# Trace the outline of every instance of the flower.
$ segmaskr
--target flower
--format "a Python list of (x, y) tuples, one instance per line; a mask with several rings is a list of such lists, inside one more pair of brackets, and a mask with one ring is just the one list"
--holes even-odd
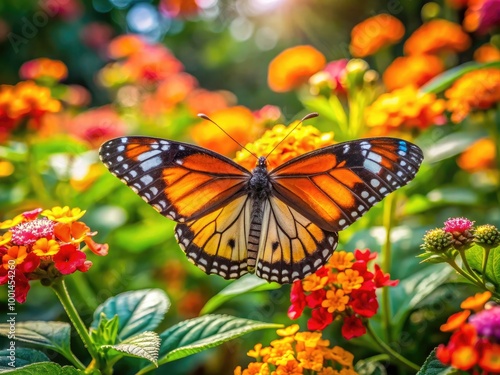
[(117, 37), (112, 40), (108, 47), (108, 57), (115, 59), (124, 58), (137, 53), (141, 50), (146, 43), (142, 37), (138, 35), (134, 34), (129, 34), (125, 35), (121, 35)]
[(452, 121), (456, 123), (461, 122), (472, 110), (485, 110), (491, 107), (500, 101), (500, 69), (496, 68), (487, 68), (476, 70), (465, 74), (456, 80), (451, 87), (444, 93), (448, 100), (447, 105), (448, 110), (452, 113), (451, 117)]
[(307, 373), (313, 375), (317, 374), (330, 375), (357, 375), (353, 368), (354, 356), (349, 352), (338, 346), (329, 349), (330, 341), (322, 339), (322, 334), (318, 332), (298, 332), (298, 325), (293, 325), (277, 332), (282, 337), (273, 341), (265, 348), (260, 342), (246, 354), (256, 361), (251, 362), (245, 370), (238, 366), (234, 371), (234, 375), (291, 375)]
[(309, 81), (311, 94), (316, 95), (322, 93), (324, 86), (329, 92), (333, 92), (336, 94), (345, 94), (347, 91), (347, 84), (346, 79), (348, 59), (339, 59), (328, 63), (322, 70), (310, 77)]
[(372, 127), (374, 133), (381, 135), (390, 133), (396, 128), (419, 129), (423, 130), (433, 125), (440, 125), (446, 122), (443, 113), (445, 109), (445, 101), (437, 98), (435, 94), (426, 94), (419, 92), (417, 88), (412, 86), (407, 86), (381, 95), (365, 110), (366, 125)]
[(473, 226), (474, 222), (470, 221), (468, 218), (459, 218), (451, 218), (447, 220), (444, 224), (444, 231), (452, 234), (452, 245), (456, 248), (461, 247), (473, 241)]
[(470, 37), (464, 32), (460, 26), (452, 22), (442, 19), (434, 19), (424, 24), (414, 31), (410, 37), (406, 41), (404, 47), (404, 51), (407, 55), (426, 54), (436, 54), (442, 52), (461, 52), (466, 50), (471, 45)]
[(199, 10), (199, 6), (197, 1), (193, 0), (161, 0), (159, 7), (160, 11), (170, 18), (186, 17), (191, 16), (197, 14)]
[[(328, 146), (333, 144), (333, 132), (322, 133), (313, 126), (299, 126), (289, 134), (296, 124), (294, 122), (287, 127), (280, 124), (265, 132), (257, 141), (245, 145), (245, 148), (257, 156), (267, 156), (267, 160), (269, 169), (275, 168), (283, 163), (307, 152), (315, 150), (319, 148)], [(256, 164), (256, 159), (245, 150), (241, 150), (236, 153), (235, 161), (250, 170), (254, 168)]]
[(384, 13), (369, 18), (354, 26), (351, 33), (350, 51), (354, 57), (365, 57), (374, 54), (382, 48), (389, 45), (394, 44), (401, 40), (405, 31), (403, 23), (393, 16)]
[(397, 280), (392, 281), (389, 274), (386, 274), (375, 264), (375, 272), (370, 272), (368, 268), (369, 262), (375, 258), (377, 254), (368, 250), (364, 251), (356, 250), (354, 254), (343, 251), (336, 251), (329, 260), (328, 264), (302, 280), (293, 283), (290, 298), (291, 304), (288, 315), (292, 319), (297, 319), (306, 307), (312, 309), (311, 318), (307, 321), (308, 330), (323, 330), (336, 319), (340, 319), (344, 321), (342, 333), (347, 340), (367, 333), (363, 319), (369, 318), (376, 314), (379, 306), (375, 292), (377, 288), (397, 285)]
[(475, 242), (485, 245), (490, 246), (496, 246), (500, 244), (500, 231), (493, 225), (488, 224), (482, 225), (477, 227), (474, 232)]
[(495, 169), (496, 151), (496, 146), (491, 138), (481, 138), (468, 147), (457, 159), (457, 163), (460, 168), (467, 172), (472, 173), (480, 171), (491, 170)]
[(500, 50), (495, 46), (492, 44), (488, 43), (479, 47), (474, 53), (474, 60), (478, 62), (483, 62), (483, 63), (487, 62), (500, 61)]
[(468, 0), (468, 7), (465, 13), (463, 24), (464, 27), (467, 31), (472, 32), (476, 31), (481, 34), (484, 34), (500, 25), (500, 1), (496, 0)]
[(40, 58), (32, 60), (26, 62), (21, 66), (19, 74), (21, 78), (25, 80), (29, 80), (50, 79), (56, 81), (60, 81), (66, 78), (68, 73), (67, 67), (62, 61), (45, 58)]
[[(85, 249), (80, 249), (82, 241), (86, 244), (88, 249), (100, 256), (107, 255), (108, 245), (95, 243), (92, 238), (97, 232), (91, 232), (88, 226), (77, 220), (81, 218), (85, 212), (78, 208), (72, 208), (66, 207), (54, 207), (49, 210), (36, 209), (17, 215), (14, 219), (8, 220), (0, 225), (0, 229), (7, 229), (6, 233), (0, 233), (0, 252), (2, 265), (0, 269), (0, 285), (6, 284), (9, 280), (7, 272), (15, 265), (15, 298), (20, 303), (25, 302), (27, 294), (30, 288), (29, 281), (43, 279), (45, 285), (49, 285), (58, 278), (78, 271), (87, 272), (92, 265), (91, 261), (86, 259)], [(40, 213), (46, 217), (39, 218)]]
[(419, 87), (426, 83), (431, 79), (444, 71), (444, 66), (440, 58), (433, 55), (422, 54), (396, 58), (386, 69), (382, 76), (382, 78), (387, 90), (392, 91), (407, 86), (415, 86)]
[(270, 62), (268, 72), (268, 83), (270, 88), (276, 92), (286, 92), (298, 88), (303, 84), (306, 83), (311, 76), (319, 71), (325, 66), (326, 62), (324, 55), (313, 47), (308, 45), (301, 45), (284, 50)]
[(231, 106), (236, 100), (233, 95), (225, 91), (211, 91), (201, 88), (197, 88), (190, 92), (187, 96), (185, 101), (189, 111), (194, 116), (200, 113), (210, 115), (215, 112), (225, 109)]

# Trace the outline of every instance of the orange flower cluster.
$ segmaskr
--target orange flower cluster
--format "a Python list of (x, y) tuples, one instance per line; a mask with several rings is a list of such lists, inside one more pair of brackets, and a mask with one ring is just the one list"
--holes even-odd
[(169, 18), (180, 17), (186, 17), (191, 16), (197, 14), (199, 10), (199, 6), (197, 1), (193, 0), (161, 0), (159, 7), (160, 11), (166, 14)]
[(483, 63), (496, 61), (500, 61), (500, 51), (497, 47), (492, 44), (487, 43), (479, 47), (474, 53), (474, 60), (478, 62), (483, 62)]
[(495, 168), (496, 154), (496, 146), (492, 139), (488, 138), (482, 138), (471, 145), (458, 157), (457, 162), (460, 168), (470, 173), (487, 170), (491, 170)]
[(56, 81), (60, 81), (66, 78), (68, 73), (67, 67), (62, 61), (45, 58), (39, 58), (24, 63), (21, 67), (19, 73), (21, 79), (28, 80), (48, 79)]
[(16, 126), (24, 119), (33, 119), (35, 125), (38, 125), (40, 118), (46, 113), (52, 113), (60, 111), (61, 107), (61, 103), (52, 97), (49, 88), (39, 86), (32, 81), (23, 81), (14, 86), (8, 85), (0, 85), (0, 141)]
[(383, 80), (386, 88), (390, 91), (407, 86), (415, 85), (419, 87), (426, 83), (431, 79), (444, 71), (445, 69), (441, 59), (436, 56), (430, 55), (412, 55), (405, 57), (398, 57), (389, 65), (383, 74)]
[(477, 32), (481, 34), (484, 34), (500, 25), (500, 2), (497, 0), (468, 0), (467, 4), (468, 8), (466, 10), (463, 23), (465, 29), (470, 32)]
[(403, 36), (405, 31), (404, 26), (398, 19), (388, 14), (381, 14), (369, 18), (358, 24), (352, 29), (351, 34), (350, 50), (353, 56), (358, 57), (365, 57), (374, 54), (382, 48), (400, 41)]
[(419, 92), (417, 88), (412, 86), (407, 86), (389, 93), (382, 94), (371, 106), (366, 109), (365, 116), (367, 126), (372, 127), (374, 134), (380, 135), (384, 135), (389, 133), (395, 129), (403, 127), (410, 129), (415, 128), (420, 129), (424, 129), (432, 125), (439, 125), (444, 123), (445, 119), (443, 113), (445, 109), (445, 101), (437, 98), (434, 94), (426, 94)]
[[(289, 133), (296, 123), (292, 123), (290, 126), (276, 125), (271, 129), (266, 131), (259, 140), (244, 146), (256, 156), (267, 156), (268, 166), (270, 170), (298, 156), (311, 151), (334, 144), (333, 137), (333, 132), (322, 133), (313, 126), (299, 126), (289, 135)], [(257, 160), (245, 150), (241, 150), (236, 155), (235, 161), (251, 171), (256, 165)]]
[(459, 25), (449, 21), (441, 19), (436, 19), (428, 22), (419, 27), (406, 41), (404, 47), (405, 53), (409, 55), (420, 54), (434, 54), (445, 51), (458, 52), (464, 51), (470, 46), (471, 42), (470, 38), (462, 29)]
[(251, 362), (247, 368), (243, 369), (239, 365), (234, 371), (234, 375), (300, 375), (304, 374), (317, 375), (356, 375), (353, 365), (354, 356), (349, 352), (338, 346), (329, 349), (330, 341), (322, 339), (321, 332), (298, 332), (299, 326), (295, 324), (284, 329), (277, 330), (278, 335), (282, 337), (271, 342), (270, 346), (266, 347), (259, 343), (247, 353), (248, 356), (254, 358), (256, 362)]
[(451, 88), (446, 91), (445, 95), (448, 99), (447, 108), (452, 113), (451, 120), (457, 123), (461, 121), (473, 110), (484, 110), (490, 108), (500, 101), (500, 69), (496, 68), (487, 68), (470, 72), (464, 75), (455, 81)]
[(468, 374), (491, 373), (500, 373), (500, 346), (499, 342), (500, 336), (500, 306), (486, 304), (491, 297), (491, 293), (487, 291), (468, 298), (462, 302), (461, 306), (464, 310), (449, 317), (447, 323), (441, 326), (441, 331), (453, 333), (447, 345), (442, 344), (437, 348), (436, 356), (440, 361), (457, 369), (464, 371)]
[(322, 69), (326, 63), (326, 59), (323, 54), (311, 46), (303, 45), (286, 49), (273, 59), (269, 65), (268, 74), (268, 83), (270, 88), (276, 92), (286, 92), (298, 88), (309, 80), (310, 77)]
[[(0, 285), (6, 284), (10, 280), (15, 280), (15, 299), (20, 303), (24, 303), (30, 287), (29, 280), (44, 280), (44, 285), (49, 285), (53, 280), (77, 271), (86, 272), (92, 266), (92, 262), (86, 259), (86, 255), (80, 248), (82, 242), (96, 255), (105, 256), (108, 251), (108, 245), (95, 243), (92, 238), (97, 232), (91, 232), (89, 227), (78, 220), (86, 213), (78, 208), (71, 209), (67, 206), (64, 207), (55, 207), (50, 210), (35, 209), (21, 214), (12, 219), (0, 223), (0, 229), (8, 229), (0, 237), (0, 254), (2, 261), (0, 268)], [(42, 218), (37, 218), (41, 214)]]

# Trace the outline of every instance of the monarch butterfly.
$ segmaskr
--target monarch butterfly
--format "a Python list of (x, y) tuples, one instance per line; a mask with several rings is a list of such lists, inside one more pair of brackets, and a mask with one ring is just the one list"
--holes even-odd
[(341, 143), (316, 150), (290, 160), (268, 171), (266, 157), (259, 157), (255, 168), (250, 171), (228, 158), (210, 150), (186, 143), (151, 137), (132, 136), (113, 139), (101, 145), (99, 155), (106, 167), (162, 215), (177, 222), (174, 235), (190, 261), (209, 274), (217, 274), (227, 279), (236, 279), (249, 272), (254, 272), (263, 279), (280, 283), (291, 283), (313, 273), (328, 261), (338, 243), (338, 231), (345, 229), (391, 192), (405, 185), (415, 177), (423, 158), (420, 148), (409, 142), (394, 138), (369, 138)]

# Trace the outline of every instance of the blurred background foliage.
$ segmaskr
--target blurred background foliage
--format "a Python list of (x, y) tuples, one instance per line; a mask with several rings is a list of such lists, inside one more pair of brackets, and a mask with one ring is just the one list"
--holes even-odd
[[(138, 134), (192, 141), (235, 157), (236, 148), (223, 149), (229, 142), (219, 129), (195, 116), (197, 112), (206, 112), (241, 143), (253, 142), (275, 123), (287, 124), (310, 111), (319, 111), (320, 118), (306, 121), (339, 141), (370, 135), (393, 135), (412, 140), (424, 149), (426, 160), (415, 180), (398, 195), (393, 214), (391, 274), (402, 281), (391, 293), (395, 330), (391, 345), (416, 363), (422, 363), (430, 351), (448, 336), (437, 329), (457, 307), (462, 298), (476, 290), (438, 265), (422, 266), (417, 258), (422, 234), (452, 216), (466, 216), (480, 224), (500, 224), (498, 158), (498, 83), (485, 109), (454, 121), (450, 113), (444, 113), (444, 93), (466, 70), (461, 64), (475, 60), (498, 70), (498, 24), (486, 30), (469, 30), (467, 47), (436, 54), (444, 66), (418, 85), (438, 105), (417, 115), (419, 124), (400, 122), (388, 129), (365, 122), (364, 111), (385, 91), (381, 76), (397, 57), (407, 54), (404, 43), (422, 24), (438, 17), (460, 24), (467, 19), (467, 1), (454, 0), (433, 2), (408, 0), (372, 1), (354, 0), (236, 0), (161, 1), (115, 0), (5, 0), (0, 2), (0, 83), (12, 86), (30, 78), (37, 82), (38, 88), (25, 87), (0, 99), (1, 105), (34, 91), (36, 99), (46, 94), (39, 88), (50, 88), (50, 96), (62, 104), (46, 101), (26, 118), (0, 124), (0, 221), (32, 208), (65, 205), (86, 209), (85, 223), (98, 230), (97, 240), (111, 244), (108, 257), (96, 258), (90, 274), (75, 274), (67, 280), (85, 320), (104, 299), (127, 290), (157, 287), (165, 289), (174, 304), (163, 326), (198, 315), (207, 301), (231, 282), (216, 276), (207, 276), (188, 262), (173, 238), (174, 222), (162, 218), (99, 164), (96, 151), (103, 140), (124, 134)], [(366, 18), (387, 14), (394, 16), (404, 24), (404, 35), (381, 53), (354, 56), (367, 60), (352, 60), (344, 94), (329, 86), (325, 95), (323, 81), (309, 81), (306, 86), (274, 91), (269, 88), (268, 72), (271, 61), (290, 46), (311, 45), (329, 62), (354, 57), (350, 50), (351, 30)], [(257, 342), (272, 339), (272, 333), (259, 332), (207, 352), (165, 366), (156, 373), (181, 374), (230, 374), (235, 366), (246, 361), (244, 354)], [(251, 319), (288, 324), (289, 286), (278, 289), (239, 296), (218, 307), (215, 311)], [(383, 213), (387, 208), (382, 203), (341, 234), (339, 249), (369, 248), (378, 252), (386, 241)], [(64, 315), (55, 298), (42, 287), (34, 284), (27, 303), (19, 308), (19, 319), (49, 320)], [(370, 340), (344, 341), (334, 326), (327, 338), (353, 352), (358, 360), (378, 353)], [(43, 63), (25, 64), (40, 57), (63, 61), (63, 66), (47, 64), (54, 73), (45, 78), (35, 74)], [(451, 80), (428, 81), (453, 67), (461, 67)], [(487, 43), (491, 43), (490, 57), (479, 60), (474, 52)], [(405, 77), (417, 75), (405, 66), (398, 72)], [(374, 103), (370, 122), (381, 117)], [(407, 93), (407, 107), (419, 100)], [(127, 374), (126, 365), (116, 373)], [(389, 363), (387, 372), (396, 370)]]

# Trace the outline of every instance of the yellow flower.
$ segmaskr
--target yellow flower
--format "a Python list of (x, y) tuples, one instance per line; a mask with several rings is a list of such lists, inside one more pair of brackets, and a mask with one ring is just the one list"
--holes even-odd
[[(328, 146), (333, 144), (333, 132), (322, 133), (313, 126), (298, 126), (288, 137), (287, 135), (296, 124), (296, 122), (291, 124), (287, 127), (280, 124), (267, 131), (255, 142), (245, 145), (246, 148), (258, 157), (263, 156), (268, 156), (268, 166), (270, 170), (294, 158), (307, 152), (315, 150), (319, 148)], [(251, 171), (256, 165), (256, 159), (245, 150), (237, 151), (236, 157), (234, 160)]]
[(59, 251), (60, 247), (60, 246), (57, 241), (56, 241), (52, 239), (48, 240), (47, 238), (40, 238), (34, 243), (32, 248), (32, 252), (38, 256), (50, 256), (54, 255)]
[(276, 370), (276, 375), (301, 375), (303, 374), (303, 370), (299, 363), (295, 360), (290, 360), (285, 364), (283, 365), (279, 365)]
[(297, 353), (297, 359), (302, 367), (302, 368), (311, 370), (315, 371), (319, 371), (323, 368), (324, 356), (323, 351), (319, 349), (306, 348), (306, 350), (301, 352)]
[(340, 271), (351, 268), (353, 264), (354, 258), (355, 258), (353, 253), (344, 251), (335, 251), (331, 257), (328, 266), (332, 268), (334, 268)]
[(359, 272), (351, 269), (346, 270), (338, 273), (337, 278), (337, 282), (341, 284), (343, 290), (346, 294), (350, 293), (354, 289), (359, 289), (364, 281), (363, 277), (359, 276)]
[(8, 231), (7, 232), (0, 236), (0, 246), (4, 245), (10, 242), (12, 238), (12, 232)]
[(339, 372), (330, 367), (329, 367), (322, 369), (319, 373), (318, 371), (318, 375), (339, 375)]
[(0, 223), (0, 229), (7, 229), (15, 226), (23, 222), (24, 221), (24, 217), (21, 213), (20, 215), (18, 215), (12, 219), (9, 219), (4, 221)]
[(236, 372), (236, 368), (234, 374), (237, 375), (268, 375), (269, 373), (269, 369), (267, 364), (265, 363), (256, 362), (254, 363), (250, 363), (247, 369), (243, 370), (243, 372), (241, 372), (241, 368), (240, 367), (240, 372)]
[(457, 123), (460, 122), (473, 110), (484, 110), (491, 107), (500, 101), (500, 69), (496, 68), (486, 68), (467, 73), (455, 81), (451, 88), (446, 91), (445, 95), (448, 99), (447, 108), (452, 113), (451, 120)]
[(326, 295), (326, 299), (322, 303), (322, 307), (328, 308), (327, 309), (330, 314), (336, 311), (340, 312), (344, 311), (349, 300), (349, 296), (345, 296), (345, 292), (340, 289), (335, 290), (331, 290), (327, 291)]
[(329, 345), (329, 340), (321, 340), (322, 334), (319, 332), (299, 332), (295, 335), (295, 339), (297, 343), (298, 351), (305, 350), (302, 348), (315, 348), (318, 346), (322, 347)]
[(354, 357), (353, 354), (345, 350), (341, 347), (340, 346), (336, 346), (331, 349), (330, 349), (326, 355), (326, 358), (335, 361), (343, 366), (351, 367), (353, 364)]
[(44, 210), (41, 215), (46, 217), (51, 220), (58, 222), (67, 224), (76, 221), (82, 217), (86, 212), (86, 211), (79, 208), (75, 208), (71, 209), (67, 206), (62, 207), (57, 206), (49, 210)]
[(300, 328), (298, 324), (293, 324), (283, 329), (279, 329), (276, 331), (278, 335), (283, 337), (295, 335), (293, 334), (297, 333)]
[(321, 289), (328, 283), (329, 277), (327, 276), (322, 276), (324, 277), (319, 276), (315, 273), (314, 273), (304, 278), (302, 282), (304, 291), (309, 291), (307, 292), (315, 291)]

